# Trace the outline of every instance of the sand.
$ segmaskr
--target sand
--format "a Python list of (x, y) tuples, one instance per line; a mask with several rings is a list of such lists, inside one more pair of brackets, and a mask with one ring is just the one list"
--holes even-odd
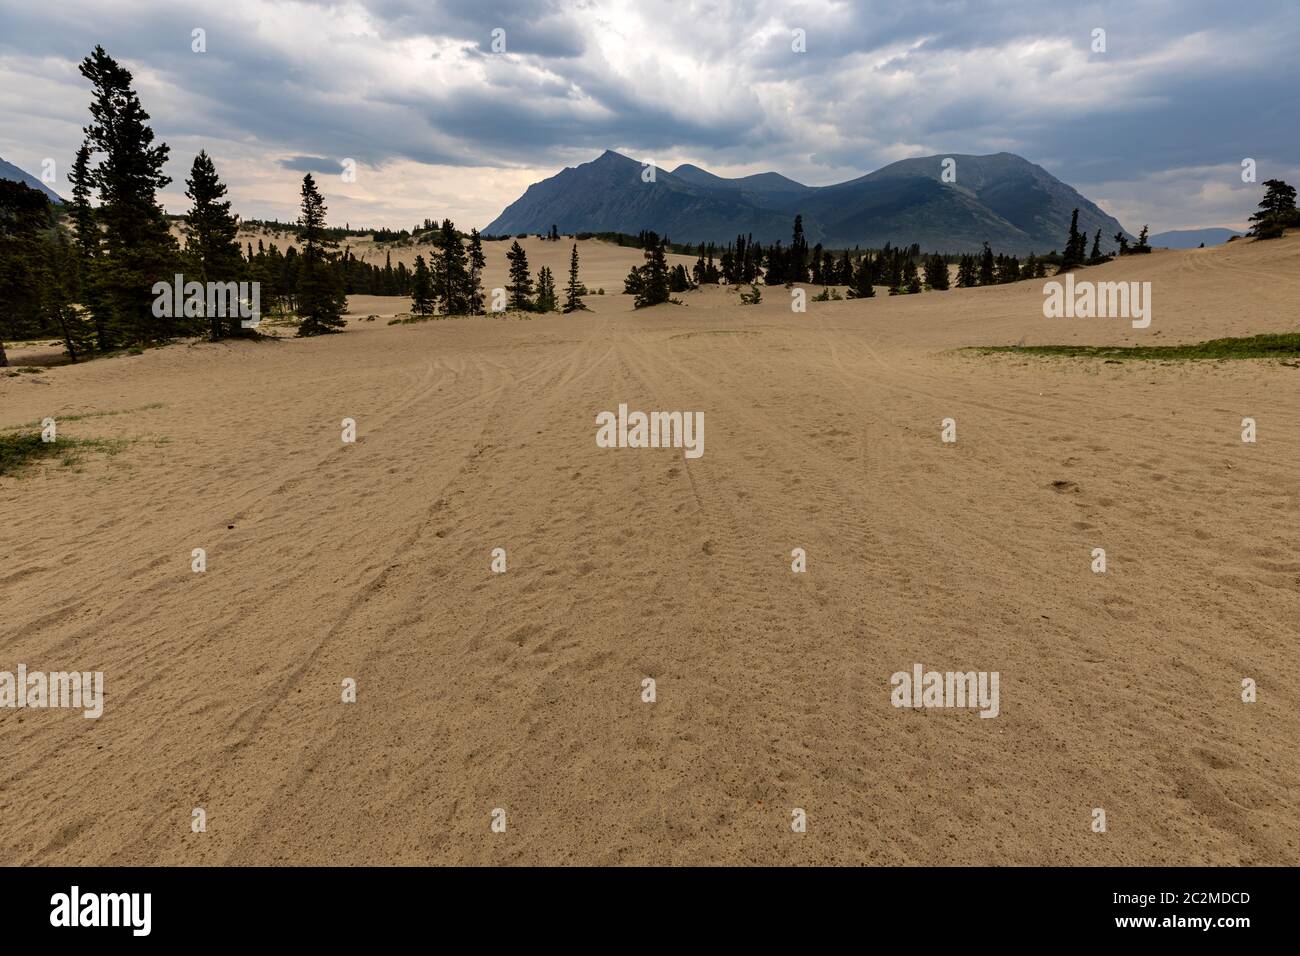
[[(1122, 320), (1045, 320), (1041, 283), (817, 304), (797, 316), (779, 287), (748, 308), (726, 289), (684, 294), (683, 304), (633, 312), (620, 284), (637, 251), (583, 242), (583, 280), (606, 289), (587, 315), (465, 319), (387, 326), (406, 301), (357, 297), (346, 335), (258, 344), (193, 344), (0, 379), (0, 426), (94, 412), (62, 426), (64, 435), (131, 439), (117, 455), (88, 452), (75, 468), (47, 460), (20, 479), (0, 478), (0, 668), (103, 670), (107, 703), (98, 721), (67, 710), (0, 710), (0, 864), (812, 864), (1300, 864), (1300, 715), (1296, 708), (1300, 369), (1278, 362), (1116, 364), (954, 352), (957, 346), (1018, 343), (1169, 343), (1297, 328), (1300, 238), (1132, 258), (1086, 271), (1080, 278), (1153, 282), (1154, 322), (1144, 333)], [(1000, 673), (1000, 713), (892, 707), (890, 675), (914, 666)], [(707, 450), (597, 448), (594, 416), (623, 402), (634, 409), (704, 411)], [(570, 244), (528, 241), (529, 254), (564, 278)], [(504, 245), (491, 245), (488, 284), (502, 282)], [(791, 573), (791, 549), (807, 549), (807, 573)], [(1258, 421), (1258, 443), (1239, 440), (1245, 416)], [(1092, 548), (1106, 548), (1108, 572), (1091, 573)], [(356, 419), (356, 444), (339, 441), (343, 417)], [(939, 441), (945, 417), (957, 420), (957, 443)], [(492, 549), (506, 548), (508, 571), (491, 572)], [(1258, 702), (1242, 703), (1244, 677), (1258, 681)], [(343, 679), (357, 680), (357, 703), (341, 702)], [(202, 547), (209, 569), (191, 572), (191, 549)], [(791, 831), (793, 809), (806, 810), (807, 832)], [(191, 832), (193, 809), (204, 808), (207, 832)], [(1094, 807), (1106, 811), (1106, 833), (1092, 832)], [(644, 678), (656, 681), (656, 702), (641, 701)]]

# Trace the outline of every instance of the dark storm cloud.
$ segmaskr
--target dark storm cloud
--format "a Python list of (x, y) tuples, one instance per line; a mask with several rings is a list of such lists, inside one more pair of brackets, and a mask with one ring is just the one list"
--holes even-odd
[(509, 52), (547, 58), (571, 58), (581, 55), (584, 49), (580, 34), (568, 18), (568, 12), (572, 5), (545, 0), (444, 0), (435, 3), (423, 0), (370, 0), (365, 5), (383, 23), (385, 36), (408, 36), (415, 34), (458, 39), (486, 51), (491, 49), (494, 29), (504, 31), (505, 48)]

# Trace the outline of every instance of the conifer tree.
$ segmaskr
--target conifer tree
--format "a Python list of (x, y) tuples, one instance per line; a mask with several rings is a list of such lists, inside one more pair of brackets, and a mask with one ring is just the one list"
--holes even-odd
[(764, 283), (768, 285), (782, 285), (786, 283), (787, 279), (790, 256), (782, 247), (779, 239), (769, 250), (767, 258), (767, 267), (764, 277)]
[(435, 301), (428, 267), (422, 254), (415, 257), (415, 266), (412, 279), (411, 298), (411, 310), (413, 315), (426, 316), (433, 314), (435, 310)]
[(628, 274), (624, 280), (624, 294), (630, 295), (634, 297), (634, 302), (640, 298), (645, 282), (645, 266), (635, 266), (630, 269)]
[(537, 280), (535, 306), (536, 310), (542, 313), (556, 311), (558, 307), (556, 288), (552, 271), (548, 266), (542, 266), (539, 270)]
[(507, 287), (510, 307), (525, 310), (531, 309), (532, 281), (525, 251), (515, 239), (507, 253), (510, 281)]
[(705, 257), (705, 246), (702, 241), (699, 245), (697, 261), (692, 268), (692, 273), (697, 284), (707, 282), (707, 267)]
[(103, 254), (93, 260), (93, 279), (108, 317), (107, 336), (140, 343), (164, 339), (183, 331), (184, 317), (156, 318), (152, 313), (154, 283), (173, 273), (178, 251), (155, 193), (172, 181), (162, 172), (170, 151), (165, 144), (155, 144), (149, 118), (132, 87), (132, 75), (98, 45), (80, 65), (80, 73), (92, 83), (91, 124), (84, 129), (91, 156), (101, 157), (88, 176), (99, 192), (98, 218), (103, 227)]
[(43, 254), (37, 273), (40, 282), (41, 310), (46, 324), (57, 329), (64, 343), (65, 350), (71, 362), (76, 363), (81, 355), (91, 350), (94, 340), (94, 331), (74, 304), (76, 291), (76, 252), (62, 231), (56, 231), (54, 237), (41, 243)]
[(995, 284), (995, 258), (989, 244), (985, 241), (979, 262), (978, 277), (978, 285), (985, 286)]
[(95, 261), (100, 251), (101, 235), (94, 209), (90, 204), (94, 183), (90, 166), (91, 151), (88, 143), (83, 142), (76, 155), (69, 177), (72, 190), (70, 217), (75, 233), (75, 273), (74, 296), (89, 312), (95, 332), (95, 347), (102, 352), (111, 348), (109, 328), (110, 317), (98, 293)]
[(326, 206), (311, 174), (307, 173), (303, 178), (301, 212), (299, 223), (303, 248), (298, 258), (298, 274), (296, 278), (297, 309), (300, 319), (298, 336), (312, 336), (340, 331), (346, 324), (343, 316), (347, 306), (346, 299), (337, 270), (337, 243), (328, 238), (326, 231)]
[(852, 286), (854, 278), (854, 271), (852, 262), (847, 248), (843, 253), (838, 266), (836, 284), (846, 286)]
[(644, 252), (646, 263), (641, 267), (643, 279), (640, 291), (634, 302), (634, 307), (639, 308), (667, 302), (670, 297), (670, 284), (664, 240), (650, 242)]
[(924, 268), (925, 284), (935, 290), (947, 290), (949, 286), (949, 278), (947, 265), (943, 257), (937, 254), (933, 254), (925, 259)]
[(566, 295), (563, 312), (568, 313), (587, 308), (582, 299), (584, 289), (579, 279), (579, 256), (576, 241), (572, 247), (568, 280), (566, 287)]
[(480, 315), (484, 313), (484, 298), (481, 281), (486, 262), (479, 231), (475, 228), (471, 230), (468, 257), (469, 315)]
[(962, 254), (959, 260), (957, 276), (957, 288), (968, 288), (976, 286), (978, 282), (974, 257), (968, 254)]
[(794, 222), (792, 241), (788, 256), (785, 279), (786, 283), (807, 281), (808, 247), (804, 233), (801, 215), (796, 215)]
[[(222, 198), (227, 191), (206, 151), (202, 151), (194, 158), (185, 194), (194, 204), (187, 216), (187, 241), (185, 257), (196, 281), (203, 282), (229, 282), (238, 279), (243, 264), (237, 239), (238, 222), (230, 210), (231, 202)], [(239, 335), (248, 330), (242, 329), (240, 315), (230, 316), (208, 316), (209, 334), (214, 340), (226, 335)]]
[(859, 260), (857, 269), (854, 275), (852, 283), (848, 291), (848, 298), (867, 298), (874, 297), (874, 270), (870, 254), (866, 252)]
[(7, 338), (28, 337), (37, 333), (42, 327), (41, 266), (40, 261), (41, 251), (40, 232), (50, 226), (50, 204), (44, 193), (14, 181), (0, 179), (0, 367), (8, 364), (3, 342)]
[(1150, 253), (1151, 249), (1148, 238), (1148, 226), (1144, 224), (1139, 234), (1138, 239), (1130, 251), (1134, 254), (1141, 254)]
[(1286, 227), (1300, 226), (1300, 214), (1297, 210), (1296, 202), (1297, 190), (1282, 180), (1271, 179), (1264, 182), (1265, 193), (1259, 204), (1258, 210), (1248, 218), (1254, 224), (1250, 234), (1258, 239), (1280, 237)]
[(1073, 211), (1070, 227), (1060, 271), (1064, 272), (1083, 263), (1086, 240), (1086, 233), (1081, 233), (1078, 228), (1078, 217), (1079, 211), (1077, 207)]
[(673, 266), (669, 273), (669, 284), (670, 292), (682, 292), (690, 290), (692, 287), (689, 277), (683, 265), (679, 263)]
[(921, 282), (915, 262), (910, 256), (905, 256), (902, 261), (901, 273), (897, 284), (890, 289), (890, 294), (916, 294), (922, 291)]
[(450, 219), (444, 219), (438, 229), (434, 242), (438, 250), (437, 261), (433, 273), (435, 281), (435, 294), (440, 301), (443, 313), (450, 315), (463, 315), (469, 313), (471, 304), (470, 269), (465, 250), (454, 224)]

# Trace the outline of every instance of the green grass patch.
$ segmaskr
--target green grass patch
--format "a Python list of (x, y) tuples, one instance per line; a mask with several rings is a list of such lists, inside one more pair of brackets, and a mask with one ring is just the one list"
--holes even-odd
[(63, 467), (76, 467), (81, 461), (84, 452), (93, 450), (114, 456), (127, 445), (126, 439), (81, 439), (61, 437), (51, 442), (44, 442), (39, 431), (0, 434), (0, 477), (11, 477), (40, 459), (58, 458)]
[(1281, 333), (1243, 337), (1215, 339), (1200, 343), (1183, 345), (1119, 346), (1084, 346), (1062, 345), (1020, 346), (991, 346), (973, 347), (982, 354), (1003, 353), (1116, 360), (1185, 361), (1250, 359), (1300, 359), (1300, 333)]
[[(118, 410), (97, 411), (67, 415), (57, 414), (50, 416), (54, 418), (59, 425), (65, 423), (126, 414), (157, 409), (165, 407), (165, 403), (156, 402), (134, 408)], [(41, 429), (42, 423), (38, 421), (10, 426), (0, 426), (0, 432), (10, 432), (33, 428)]]

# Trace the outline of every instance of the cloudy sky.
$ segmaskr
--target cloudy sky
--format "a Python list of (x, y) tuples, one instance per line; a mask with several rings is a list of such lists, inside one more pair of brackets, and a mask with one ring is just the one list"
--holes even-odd
[[(956, 0), (686, 2), (682, 0), (171, 0), (0, 0), (0, 156), (38, 176), (45, 158), (56, 160), (60, 192), (88, 115), (89, 91), (76, 66), (97, 42), (131, 69), (157, 134), (172, 148), (167, 210), (184, 212), (183, 180), (195, 152), (207, 148), (244, 216), (292, 219), (302, 170), (317, 171), (335, 224), (409, 227), (427, 217), (451, 216), (461, 226), (484, 226), (531, 183), (612, 148), (665, 168), (688, 161), (728, 176), (773, 169), (814, 186), (849, 179), (903, 157), (1012, 150), (1080, 189), (1134, 231), (1243, 224), (1261, 189), (1241, 181), (1242, 159), (1256, 159), (1260, 179), (1300, 180), (1300, 124), (1295, 120), (1300, 20), (1293, 0), (1045, 3)], [(345, 158), (356, 161), (355, 183), (338, 175)], [(193, 52), (195, 29), (205, 30), (206, 52)], [(1105, 30), (1105, 52), (1092, 50), (1097, 29)], [(803, 30), (805, 51), (792, 50), (795, 30)]]

